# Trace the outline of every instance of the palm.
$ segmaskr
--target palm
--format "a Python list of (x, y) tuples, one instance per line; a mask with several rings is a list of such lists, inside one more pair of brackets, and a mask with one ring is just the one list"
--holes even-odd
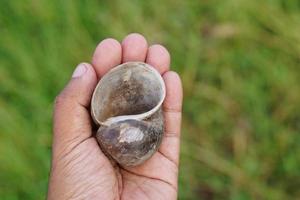
[[(165, 131), (161, 146), (158, 151), (151, 158), (141, 165), (134, 167), (123, 168), (111, 161), (103, 154), (92, 133), (92, 127), (88, 109), (91, 95), (84, 97), (79, 96), (78, 92), (73, 95), (67, 95), (68, 91), (63, 91), (57, 100), (54, 118), (54, 137), (52, 167), (48, 195), (48, 199), (159, 199), (175, 199), (177, 195), (177, 183), (179, 144), (179, 135), (181, 115), (180, 111), (181, 105), (181, 89), (180, 80), (174, 72), (168, 72), (169, 58), (168, 52), (161, 46), (155, 45), (147, 49), (147, 45), (143, 44), (143, 37), (136, 34), (127, 37), (123, 42), (121, 51), (117, 50), (117, 47), (111, 44), (108, 47), (109, 40), (102, 42), (97, 48), (94, 55), (93, 64), (98, 77), (103, 76), (109, 69), (123, 61), (145, 61), (154, 66), (162, 73), (166, 86), (167, 95), (163, 105), (165, 124)], [(90, 77), (90, 89), (82, 88), (83, 92), (91, 94), (97, 81)], [(129, 49), (133, 44), (137, 45), (133, 49)], [(70, 85), (64, 90), (72, 90)], [(78, 95), (77, 100), (71, 99)], [(120, 54), (118, 61), (116, 54)], [(78, 90), (78, 86), (71, 86)]]
[[(90, 181), (83, 181), (80, 187), (84, 187), (85, 184), (89, 184), (88, 191), (84, 191), (90, 196), (94, 191), (96, 196), (108, 198), (107, 199), (127, 199), (175, 199), (177, 191), (176, 187), (177, 175), (177, 165), (171, 161), (169, 159), (159, 152), (155, 153), (152, 158), (145, 163), (137, 167), (124, 169), (115, 164), (115, 166), (102, 154), (96, 141), (94, 138), (89, 138), (82, 143), (74, 150), (74, 154), (78, 153), (81, 155), (68, 164), (71, 167), (65, 169), (70, 173), (70, 169), (74, 171), (74, 176), (76, 176), (77, 170), (84, 169), (81, 171), (82, 179)], [(98, 195), (99, 190), (96, 188), (102, 189), (101, 196)], [(104, 180), (107, 184), (103, 187)], [(90, 166), (85, 166), (90, 162)]]
[[(123, 179), (122, 197), (125, 199), (175, 199), (177, 194), (177, 165), (164, 156), (160, 153), (156, 153), (153, 158), (143, 165), (138, 168), (140, 169), (121, 169), (121, 174)], [(156, 169), (151, 167), (152, 166), (160, 166)], [(164, 177), (158, 177), (163, 176)]]

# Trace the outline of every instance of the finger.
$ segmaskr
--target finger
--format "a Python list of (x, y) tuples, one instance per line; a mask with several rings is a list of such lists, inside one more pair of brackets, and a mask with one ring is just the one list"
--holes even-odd
[(149, 47), (147, 55), (146, 62), (154, 67), (162, 74), (169, 70), (170, 62), (170, 55), (168, 51), (164, 46), (157, 44)]
[[(176, 189), (177, 187), (178, 164), (179, 156), (180, 132), (181, 117), (182, 97), (182, 87), (181, 82), (179, 77), (176, 72), (169, 71), (164, 74), (163, 77), (166, 87), (166, 97), (163, 106), (165, 125), (165, 130), (163, 140), (158, 152), (154, 154), (151, 158), (141, 165), (139, 165), (134, 167), (124, 168), (129, 172), (133, 173), (137, 175), (144, 176), (155, 179), (162, 180), (169, 184)], [(161, 173), (156, 173), (159, 171)]]
[(134, 33), (130, 34), (123, 40), (122, 45), (122, 60), (123, 62), (136, 61), (140, 61), (144, 62), (146, 57), (148, 45), (146, 39), (141, 35), (137, 33)]
[(115, 66), (119, 65), (121, 63), (122, 55), (122, 49), (121, 45), (117, 40), (109, 38), (110, 39), (106, 39), (99, 43), (99, 45), (97, 46), (92, 59), (92, 65), (94, 66), (95, 70), (97, 73), (98, 78), (102, 77), (105, 73)]
[(165, 126), (164, 136), (159, 151), (161, 153), (176, 164), (178, 165), (179, 157), (180, 134), (181, 124), (181, 117), (182, 101), (183, 95), (181, 82), (180, 78), (177, 73), (170, 71), (164, 74), (163, 77), (166, 87), (166, 96), (165, 100), (163, 104), (163, 110), (164, 114)]
[(78, 65), (73, 74), (72, 78), (68, 84), (64, 89), (58, 96), (55, 101), (54, 116), (54, 135), (53, 142), (54, 154), (57, 153), (57, 149), (64, 150), (71, 149), (78, 144), (84, 140), (90, 137), (92, 133), (91, 129), (90, 116), (88, 109), (91, 97), (97, 81), (96, 73), (91, 65), (86, 63), (81, 63), (83, 64)]

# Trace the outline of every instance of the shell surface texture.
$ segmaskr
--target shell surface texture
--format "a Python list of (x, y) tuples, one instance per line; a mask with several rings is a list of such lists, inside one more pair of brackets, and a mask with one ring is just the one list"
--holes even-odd
[(130, 166), (135, 166), (141, 164), (155, 153), (159, 147), (163, 136), (164, 126), (163, 114), (161, 108), (163, 102), (166, 94), (164, 82), (160, 74), (151, 66), (145, 63), (139, 62), (128, 62), (115, 67), (103, 76), (95, 88), (91, 102), (91, 114), (94, 121), (99, 127), (96, 136), (99, 145), (106, 155), (113, 159), (121, 165), (125, 167)]

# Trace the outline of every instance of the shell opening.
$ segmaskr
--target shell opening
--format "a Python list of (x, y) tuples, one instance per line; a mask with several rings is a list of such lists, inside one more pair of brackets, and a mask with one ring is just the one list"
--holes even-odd
[(142, 119), (151, 115), (159, 109), (165, 97), (165, 87), (164, 82), (160, 74), (152, 67), (144, 63), (138, 62), (128, 62), (114, 68), (110, 71), (99, 81), (92, 98), (92, 115), (96, 123), (104, 125), (109, 125), (116, 122), (128, 119)]

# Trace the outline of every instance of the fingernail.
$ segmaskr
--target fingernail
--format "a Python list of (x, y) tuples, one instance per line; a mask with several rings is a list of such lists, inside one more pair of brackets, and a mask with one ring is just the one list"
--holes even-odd
[(82, 63), (78, 65), (74, 71), (72, 75), (72, 78), (76, 78), (80, 77), (85, 74), (85, 73), (87, 70), (87, 68), (85, 64)]

